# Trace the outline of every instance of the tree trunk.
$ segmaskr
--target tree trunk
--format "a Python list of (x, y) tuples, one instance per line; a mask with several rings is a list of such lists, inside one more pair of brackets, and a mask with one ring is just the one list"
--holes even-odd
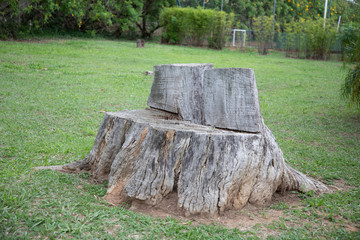
[(264, 123), (260, 111), (254, 74), (252, 69), (212, 69), (212, 64), (201, 64), (181, 65), (156, 66), (154, 70), (154, 80), (148, 103), (151, 109), (127, 111), (106, 114), (98, 132), (93, 148), (84, 160), (62, 166), (62, 170), (71, 171), (90, 171), (94, 179), (101, 181), (108, 181), (108, 188), (105, 200), (115, 204), (139, 200), (152, 205), (161, 204), (161, 200), (170, 193), (176, 192), (178, 206), (186, 215), (200, 213), (217, 214), (229, 209), (240, 209), (248, 203), (262, 205), (268, 203), (276, 191), (284, 192), (290, 190), (305, 192), (313, 190), (320, 193), (329, 191), (325, 185), (308, 177), (286, 165), (282, 153), (273, 135)]

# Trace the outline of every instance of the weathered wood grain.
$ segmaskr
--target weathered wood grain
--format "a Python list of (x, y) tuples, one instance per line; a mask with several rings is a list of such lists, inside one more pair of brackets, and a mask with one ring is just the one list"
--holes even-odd
[(228, 209), (240, 209), (249, 202), (253, 204), (265, 204), (270, 201), (274, 192), (284, 190), (313, 191), (327, 191), (324, 185), (303, 175), (287, 166), (271, 132), (266, 128), (265, 134), (231, 131), (190, 123), (186, 121), (176, 120), (176, 115), (162, 111), (153, 110), (146, 110), (126, 111), (106, 114), (100, 128), (94, 145), (88, 156), (83, 161), (63, 166), (65, 170), (70, 171), (89, 170), (97, 181), (107, 180), (109, 185), (105, 200), (115, 204), (140, 200), (148, 204), (155, 205), (159, 203), (163, 197), (174, 191), (178, 193), (178, 207), (182, 209), (188, 214), (204, 213), (215, 214), (220, 213)]
[(190, 121), (194, 123), (203, 124), (204, 120), (203, 119), (204, 114), (203, 83), (204, 71), (213, 68), (213, 64), (170, 64), (164, 65), (154, 66), (154, 77), (150, 95), (147, 102), (148, 106), (159, 109), (178, 114), (182, 119)]
[(151, 109), (106, 113), (97, 135), (92, 149), (84, 160), (55, 168), (64, 171), (90, 171), (97, 181), (108, 181), (108, 188), (105, 199), (114, 204), (125, 202), (141, 201), (152, 205), (161, 204), (161, 199), (176, 191), (178, 208), (183, 210), (186, 214), (196, 214), (200, 213), (217, 214), (229, 209), (240, 209), (248, 203), (262, 205), (267, 204), (276, 191), (284, 192), (290, 190), (324, 192), (330, 191), (325, 185), (291, 168), (285, 163), (283, 154), (276, 141), (274, 136), (264, 123), (261, 115), (254, 73), (252, 69), (213, 69), (211, 64), (173, 64), (154, 67), (155, 76), (148, 102)]
[(203, 92), (204, 106), (204, 124), (221, 128), (249, 132), (261, 132), (262, 119), (255, 78), (255, 75), (253, 69), (245, 68), (230, 68), (222, 69), (218, 69), (206, 70), (204, 73), (204, 88)]

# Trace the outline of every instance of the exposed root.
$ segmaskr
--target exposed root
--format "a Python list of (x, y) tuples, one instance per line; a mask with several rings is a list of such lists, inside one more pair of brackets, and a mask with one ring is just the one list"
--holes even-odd
[(282, 184), (278, 187), (278, 191), (284, 192), (287, 191), (291, 191), (293, 190), (298, 191), (302, 193), (307, 193), (305, 192), (313, 191), (318, 194), (319, 194), (331, 192), (333, 191), (330, 189), (324, 184), (317, 180), (311, 178), (285, 164), (285, 169), (284, 176)]

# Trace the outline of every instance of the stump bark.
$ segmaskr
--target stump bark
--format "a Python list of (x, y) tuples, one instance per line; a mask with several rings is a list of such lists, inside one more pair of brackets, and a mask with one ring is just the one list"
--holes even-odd
[(97, 134), (93, 148), (84, 160), (63, 166), (62, 169), (68, 171), (90, 171), (94, 179), (101, 181), (108, 180), (108, 188), (105, 200), (115, 204), (123, 202), (141, 201), (152, 205), (161, 204), (161, 200), (172, 192), (177, 192), (178, 208), (182, 209), (186, 215), (202, 213), (217, 214), (229, 209), (240, 209), (248, 203), (262, 205), (269, 202), (274, 192), (294, 190), (302, 192), (313, 191), (320, 193), (330, 191), (325, 185), (291, 168), (285, 163), (282, 152), (270, 130), (265, 125), (261, 116), (254, 73), (252, 69), (213, 69), (211, 64), (201, 64), (181, 65), (159, 65), (154, 68), (154, 81), (148, 103), (151, 109), (127, 111), (106, 114)]
[(145, 41), (141, 39), (138, 39), (137, 42), (137, 48), (143, 48), (145, 45)]

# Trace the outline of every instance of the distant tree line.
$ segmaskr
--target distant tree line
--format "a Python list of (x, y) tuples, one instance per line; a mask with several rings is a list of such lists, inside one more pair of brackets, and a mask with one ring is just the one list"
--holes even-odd
[[(221, 10), (234, 16), (232, 28), (252, 29), (255, 23), (255, 19), (262, 16), (273, 16), (274, 0), (0, 0), (0, 38), (19, 37), (23, 34), (40, 32), (46, 30), (51, 32), (72, 31), (86, 32), (92, 35), (99, 33), (114, 36), (136, 37), (149, 38), (160, 26), (159, 16), (164, 8), (177, 6), (182, 7), (202, 8), (216, 10)], [(276, 0), (275, 20), (279, 25), (279, 30), (283, 31), (287, 23), (303, 19), (310, 20), (322, 18), (324, 13), (324, 0)], [(341, 23), (360, 22), (360, 9), (359, 0), (329, 0), (328, 11), (328, 18), (335, 23), (341, 15)]]
[(70, 31), (76, 31), (87, 32), (92, 35), (98, 33), (106, 34), (118, 37), (121, 36), (134, 36), (139, 35), (144, 38), (148, 38), (160, 27), (158, 21), (161, 10), (165, 7), (176, 6), (176, 0), (5, 0), (0, 0), (0, 38), (17, 37), (22, 34), (40, 32), (45, 29), (53, 32)]
[[(308, 20), (313, 20), (324, 17), (324, 10), (325, 0), (276, 0), (275, 15), (275, 20), (279, 25), (281, 30), (285, 29), (285, 24), (295, 20), (296, 21), (303, 19)], [(273, 16), (274, 4), (274, 0), (229, 0), (229, 4), (224, 4), (224, 10), (229, 12), (233, 11), (235, 15), (236, 23), (239, 28), (250, 29), (253, 27), (254, 19), (261, 16)], [(341, 23), (356, 22), (360, 22), (360, 15), (358, 14), (360, 10), (360, 6), (355, 2), (344, 0), (328, 0), (327, 17), (332, 21), (336, 22), (341, 15)]]
[[(274, 0), (178, 0), (182, 7), (203, 7), (206, 9), (215, 9), (220, 10), (223, 4), (223, 10), (228, 13), (233, 13), (235, 18), (234, 27), (244, 29), (252, 29), (256, 18), (263, 16), (273, 16), (274, 6)], [(309, 20), (313, 20), (324, 17), (325, 0), (276, 0), (275, 15), (275, 19), (283, 31), (286, 23), (294, 20), (296, 21), (302, 19)], [(359, 0), (328, 0), (327, 17), (332, 21), (337, 21), (341, 15), (341, 23), (360, 22), (360, 4)]]

